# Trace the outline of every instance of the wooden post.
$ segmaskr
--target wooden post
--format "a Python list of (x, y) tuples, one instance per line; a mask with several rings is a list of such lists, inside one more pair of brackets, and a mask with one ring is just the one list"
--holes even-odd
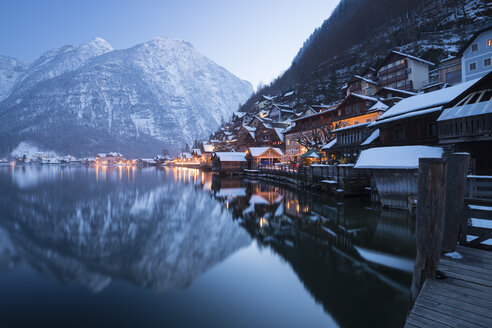
[(449, 155), (446, 161), (445, 176), (445, 203), (444, 216), (443, 231), (442, 252), (446, 253), (455, 251), (459, 239), (461, 222), (463, 217), (463, 212), (464, 198), (470, 159), (470, 155), (465, 153), (454, 153)]
[(444, 210), (444, 177), (445, 171), (443, 159), (421, 158), (419, 162), (418, 191), (418, 199), (416, 223), (416, 239), (417, 253), (414, 266), (414, 271), (411, 289), (411, 296), (409, 312), (413, 306), (426, 278), (435, 278), (437, 266), (439, 261), (442, 241)]

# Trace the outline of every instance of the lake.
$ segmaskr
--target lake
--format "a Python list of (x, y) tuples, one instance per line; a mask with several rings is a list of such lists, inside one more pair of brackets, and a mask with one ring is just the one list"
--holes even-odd
[(365, 198), (318, 197), (277, 185), (238, 177), (220, 177), (193, 169), (172, 168), (100, 167), (45, 165), (41, 166), (1, 166), (0, 172), (0, 326), (127, 327), (401, 327), (404, 323), (408, 304), (415, 252), (414, 220), (404, 212), (379, 210)]

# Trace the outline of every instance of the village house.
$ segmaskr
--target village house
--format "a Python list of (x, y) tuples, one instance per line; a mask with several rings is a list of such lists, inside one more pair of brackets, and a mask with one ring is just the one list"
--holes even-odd
[(474, 82), (467, 82), (458, 85), (432, 92), (422, 94), (404, 99), (389, 109), (370, 125), (371, 128), (378, 128), (380, 131), (380, 142), (381, 146), (418, 145), (438, 145), (437, 123), (437, 119), (442, 111), (442, 107), (473, 85)]
[(254, 133), (255, 137), (255, 146), (260, 147), (276, 147), (283, 148), (284, 136), (282, 132), (288, 125), (280, 123), (269, 123), (261, 122), (257, 127)]
[(461, 57), (450, 57), (440, 62), (439, 69), (438, 67), (439, 82), (444, 83), (451, 85), (455, 85), (462, 82), (462, 76)]
[(250, 126), (244, 125), (242, 126), (241, 126), (237, 133), (237, 137), (236, 150), (239, 151), (244, 151), (249, 147), (255, 144), (255, 132), (256, 128)]
[(223, 173), (236, 173), (248, 168), (248, 163), (246, 157), (246, 152), (215, 152), (212, 156), (212, 170), (216, 172)]
[(314, 129), (321, 127), (326, 127), (331, 129), (332, 125), (333, 117), (335, 113), (336, 105), (329, 107), (324, 107), (324, 110), (318, 113), (314, 109), (310, 108), (307, 109), (304, 115), (299, 118), (292, 120), (291, 125), (283, 132), (285, 149), (284, 156), (284, 161), (289, 162), (300, 162), (300, 156), (308, 150), (297, 142), (301, 133), (308, 134)]
[(458, 54), (461, 58), (462, 80), (464, 82), (482, 77), (492, 70), (492, 20), (488, 20), (490, 21), (481, 29), (474, 34), (467, 43), (463, 46)]
[(245, 112), (235, 112), (233, 113), (232, 122), (232, 126), (234, 131), (238, 131), (242, 125), (249, 123), (252, 118), (250, 114)]
[(246, 152), (246, 157), (249, 163), (249, 169), (257, 169), (261, 165), (273, 165), (277, 163), (281, 163), (283, 159), (283, 153), (280, 148), (272, 147), (249, 147)]
[[(361, 150), (376, 140), (379, 136), (379, 132), (375, 132), (375, 128), (369, 128), (369, 125), (384, 113), (389, 107), (382, 102), (378, 101), (364, 113), (350, 117), (340, 121), (334, 121), (333, 125), (339, 127), (332, 131), (335, 137), (335, 142), (332, 142), (326, 145), (322, 148), (329, 159), (339, 159), (344, 158), (350, 162), (353, 162), (358, 156)], [(370, 141), (366, 140), (371, 136), (373, 137)]]
[(269, 113), (268, 117), (274, 122), (283, 122), (290, 119), (295, 113), (295, 111), (289, 106), (281, 105), (277, 104), (273, 104), (273, 106)]
[(372, 68), (368, 68), (363, 72), (362, 76), (358, 75), (354, 75), (347, 84), (346, 91), (346, 95), (351, 94), (349, 93), (354, 93), (366, 96), (374, 96), (378, 92), (379, 88), (378, 83), (376, 80), (376, 71)]
[(377, 72), (379, 87), (389, 87), (391, 88), (412, 91), (418, 90), (429, 83), (429, 67), (434, 65), (433, 63), (414, 56), (393, 50), (388, 55), (381, 63), (377, 70)]
[(103, 153), (96, 154), (95, 161), (98, 164), (113, 164), (122, 162), (124, 160), (123, 155), (117, 152), (111, 152), (107, 154)]
[(476, 174), (492, 175), (492, 72), (489, 72), (486, 76), (460, 94), (445, 106), (438, 119), (438, 132), (439, 144), (445, 146), (449, 151), (470, 153), (472, 161), (471, 165), (472, 171)]

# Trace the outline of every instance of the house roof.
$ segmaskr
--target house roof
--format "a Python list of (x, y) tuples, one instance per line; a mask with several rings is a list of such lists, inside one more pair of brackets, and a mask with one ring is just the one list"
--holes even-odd
[(461, 118), (474, 116), (488, 114), (492, 114), (492, 99), (487, 101), (481, 102), (454, 107), (448, 108), (443, 111), (439, 117), (437, 121), (442, 121)]
[(277, 135), (281, 142), (284, 142), (284, 138), (283, 131), (286, 129), (282, 128), (274, 128), (275, 131)]
[(337, 140), (335, 137), (333, 140), (332, 140), (321, 148), (323, 150), (327, 150), (331, 148), (336, 144)]
[(281, 157), (283, 156), (283, 152), (278, 148), (270, 147), (249, 147), (248, 149), (252, 157), (258, 157), (262, 155), (262, 154), (266, 152), (270, 149), (278, 153), (279, 157)]
[(392, 53), (394, 53), (405, 57), (408, 58), (427, 64), (431, 66), (434, 66), (434, 63), (431, 62), (415, 56), (400, 52), (401, 51), (392, 50)]
[(383, 147), (370, 148), (362, 151), (354, 168), (367, 169), (417, 169), (419, 164), (419, 158), (442, 158), (443, 152), (443, 147), (418, 146), (405, 146)]
[(417, 93), (409, 91), (399, 89), (388, 87), (382, 87), (381, 89), (387, 90), (393, 92), (405, 94), (410, 96), (414, 96), (418, 94)]
[(425, 109), (427, 109), (444, 105), (452, 100), (457, 96), (475, 84), (479, 80), (474, 80), (432, 92), (426, 93), (403, 99), (388, 110), (377, 119), (374, 125), (377, 125), (390, 118)]
[(204, 152), (209, 152), (209, 153), (213, 152), (214, 148), (213, 145), (209, 144), (204, 144), (203, 146)]
[(379, 129), (375, 129), (377, 130), (373, 131), (371, 135), (362, 143), (361, 142), (361, 146), (364, 146), (369, 145), (373, 142), (378, 138), (379, 138), (380, 133)]
[(457, 56), (461, 57), (466, 49), (468, 48), (479, 35), (488, 30), (492, 29), (492, 19), (488, 19), (490, 20), (482, 26), (480, 30), (476, 31), (470, 39), (462, 46), (458, 52)]
[(245, 157), (246, 154), (243, 152), (216, 152), (215, 155), (221, 162), (231, 162), (238, 161), (243, 162), (247, 161)]
[(378, 101), (378, 102), (368, 109), (368, 111), (374, 111), (378, 110), (385, 111), (389, 108), (389, 106), (385, 104), (380, 101)]
[(314, 149), (310, 149), (310, 150), (306, 152), (306, 153), (301, 156), (301, 158), (318, 158), (322, 157), (322, 155)]
[(442, 110), (442, 106), (438, 106), (436, 107), (432, 107), (427, 109), (409, 112), (405, 114), (400, 115), (388, 118), (382, 121), (377, 121), (377, 120), (371, 124), (371, 127), (374, 127), (384, 123), (387, 123), (410, 118), (429, 114), (441, 111)]
[(354, 78), (362, 80), (368, 83), (375, 84), (373, 85), (378, 85), (378, 83), (372, 80), (359, 75), (354, 75)]
[(248, 113), (244, 112), (234, 112), (234, 116), (238, 117), (239, 118), (245, 117), (244, 116)]
[(366, 127), (372, 123), (370, 122), (366, 122), (358, 124), (357, 124), (344, 127), (336, 129), (331, 132), (336, 133), (344, 131), (349, 130), (356, 128), (361, 128)]

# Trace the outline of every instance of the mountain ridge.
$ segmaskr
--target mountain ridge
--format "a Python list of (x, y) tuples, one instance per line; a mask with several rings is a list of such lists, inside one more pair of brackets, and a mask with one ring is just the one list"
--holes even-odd
[(249, 111), (262, 95), (279, 95), (292, 90), (296, 91), (295, 105), (326, 104), (334, 102), (342, 98), (342, 86), (355, 74), (360, 74), (366, 68), (376, 66), (392, 50), (397, 49), (433, 62), (437, 64), (441, 60), (457, 53), (459, 49), (475, 31), (481, 27), (492, 15), (492, 3), (482, 0), (342, 0), (329, 18), (309, 36), (293, 60), (290, 68), (268, 85), (259, 90), (241, 107), (241, 111)]
[(25, 72), (9, 96), (0, 102), (0, 138), (5, 141), (0, 144), (0, 153), (8, 153), (23, 141), (39, 148), (57, 152), (85, 156), (100, 152), (118, 151), (129, 156), (142, 156), (160, 153), (164, 148), (176, 153), (183, 144), (205, 137), (235, 110), (240, 102), (244, 102), (252, 92), (251, 84), (238, 78), (200, 53), (189, 42), (160, 37), (153, 40), (141, 43), (127, 49), (114, 50), (109, 44), (100, 38), (81, 46), (64, 46), (47, 52), (31, 64), (31, 71)]

